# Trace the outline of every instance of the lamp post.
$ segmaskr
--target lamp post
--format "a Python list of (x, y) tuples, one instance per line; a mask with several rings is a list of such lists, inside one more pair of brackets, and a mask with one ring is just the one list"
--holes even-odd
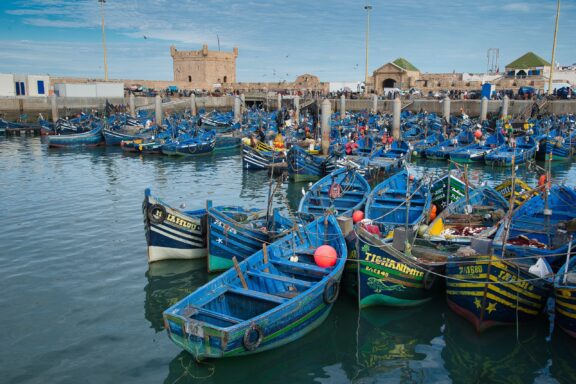
[(100, 4), (101, 14), (102, 36), (103, 51), (104, 63), (104, 80), (108, 82), (108, 76), (107, 57), (106, 45), (105, 34), (104, 11), (104, 5), (106, 2), (106, 0), (97, 0)]
[(552, 95), (552, 90), (553, 76), (555, 61), (555, 53), (557, 37), (558, 24), (560, 9), (560, 0), (558, 0), (557, 3), (557, 11), (555, 24), (554, 37), (553, 41), (551, 69), (550, 68), (548, 95)]
[(365, 46), (366, 44), (365, 71), (365, 91), (367, 94), (368, 88), (368, 63), (369, 41), (369, 32), (370, 16), (370, 12), (372, 8), (372, 6), (371, 5), (367, 5), (363, 8), (367, 11), (366, 30), (366, 39)]

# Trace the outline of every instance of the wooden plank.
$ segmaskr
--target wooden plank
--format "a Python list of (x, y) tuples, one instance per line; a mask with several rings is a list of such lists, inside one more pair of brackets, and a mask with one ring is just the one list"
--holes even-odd
[[(264, 265), (267, 265), (268, 263), (268, 257), (267, 246), (264, 242), (263, 247), (263, 257)], [(264, 272), (269, 272), (269, 268), (267, 267), (265, 267), (264, 270)]]
[(234, 264), (234, 267), (240, 279), (242, 285), (244, 289), (247, 289), (248, 287), (239, 265), (235, 256), (233, 256), (232, 260)]
[(241, 295), (252, 297), (258, 299), (269, 301), (281, 304), (287, 301), (287, 299), (282, 297), (258, 291), (248, 289), (238, 288), (233, 288), (229, 291)]
[(278, 281), (285, 282), (291, 284), (300, 285), (306, 287), (311, 287), (313, 283), (306, 281), (286, 276), (267, 273), (265, 272), (259, 272), (249, 271), (248, 274), (249, 276), (260, 277)]

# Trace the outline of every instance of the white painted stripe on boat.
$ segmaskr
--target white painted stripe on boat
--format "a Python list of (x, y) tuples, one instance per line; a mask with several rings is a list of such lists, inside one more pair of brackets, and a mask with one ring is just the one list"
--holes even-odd
[(175, 259), (198, 259), (206, 257), (207, 253), (207, 248), (185, 249), (181, 249), (165, 247), (151, 246), (148, 249), (148, 263), (162, 260)]
[(199, 247), (203, 246), (203, 243), (201, 242), (186, 240), (160, 230), (154, 227), (151, 228), (152, 231), (162, 235), (171, 239), (182, 243)]
[(197, 231), (189, 231), (185, 232), (174, 228), (169, 227), (163, 224), (152, 224), (152, 225), (162, 229), (170, 232), (176, 235), (192, 239), (196, 239), (201, 238), (201, 232)]

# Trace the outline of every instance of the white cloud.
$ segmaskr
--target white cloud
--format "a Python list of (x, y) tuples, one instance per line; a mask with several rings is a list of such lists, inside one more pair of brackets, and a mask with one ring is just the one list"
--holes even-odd
[(532, 8), (530, 4), (523, 2), (525, 3), (513, 3), (505, 4), (502, 8), (503, 10), (515, 12), (530, 12)]

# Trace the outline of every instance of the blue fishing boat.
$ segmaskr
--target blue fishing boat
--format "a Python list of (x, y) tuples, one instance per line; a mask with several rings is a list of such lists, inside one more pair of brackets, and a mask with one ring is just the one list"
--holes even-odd
[(537, 151), (537, 142), (531, 136), (525, 136), (520, 138), (519, 138), (514, 146), (507, 144), (500, 147), (485, 156), (485, 163), (489, 165), (498, 166), (511, 166), (513, 156), (515, 164), (522, 164), (534, 159)]
[(269, 169), (270, 165), (283, 162), (287, 159), (283, 151), (276, 151), (271, 147), (257, 140), (252, 143), (250, 139), (246, 139), (242, 146), (242, 154), (243, 168), (250, 170), (262, 170)]
[(497, 133), (488, 137), (484, 143), (481, 142), (472, 144), (455, 150), (449, 153), (450, 160), (459, 163), (467, 163), (484, 162), (485, 156), (496, 151), (505, 144), (505, 138), (499, 130)]
[(145, 226), (145, 232), (148, 249), (148, 263), (169, 259), (195, 259), (205, 257), (207, 253), (206, 244), (206, 209), (187, 211), (179, 210), (170, 206), (157, 197), (153, 197), (148, 187), (145, 191), (145, 198), (142, 206)]
[(93, 129), (87, 132), (74, 134), (66, 134), (62, 135), (58, 134), (46, 136), (49, 147), (92, 147), (104, 145), (104, 139), (102, 132), (103, 127), (101, 122), (95, 122)]
[(287, 156), (287, 163), (289, 176), (297, 182), (302, 181), (314, 181), (325, 176), (334, 170), (336, 161), (333, 157), (328, 157), (310, 154), (304, 149), (299, 146), (295, 145), (289, 149)]
[(572, 224), (576, 221), (576, 190), (572, 187), (560, 185), (555, 185), (546, 193), (534, 196), (515, 211), (512, 216), (508, 229), (505, 224), (499, 228), (494, 237), (494, 253), (503, 257), (512, 259), (524, 265), (533, 265), (538, 258), (544, 258), (556, 270), (560, 267), (570, 248), (572, 254), (576, 249), (576, 240), (569, 241), (570, 237), (576, 233), (576, 225)]
[(544, 313), (546, 309), (546, 305), (552, 286), (550, 279), (532, 273), (513, 262), (504, 260), (496, 256), (473, 256), (459, 257), (455, 256), (446, 264), (446, 294), (448, 305), (453, 311), (473, 324), (478, 333), (494, 326), (513, 325), (532, 320)]
[(213, 206), (212, 201), (207, 201), (208, 223), (208, 272), (215, 272), (225, 270), (232, 266), (232, 256), (241, 261), (261, 249), (263, 244), (268, 244), (285, 235), (294, 228), (294, 224), (290, 220), (281, 216), (277, 210), (271, 212), (255, 209), (248, 210), (238, 206)]
[(445, 140), (435, 146), (429, 148), (424, 151), (426, 158), (431, 159), (435, 159), (440, 160), (449, 158), (451, 152), (474, 143), (474, 136), (472, 132), (468, 130), (465, 130), (453, 138)]
[(184, 135), (181, 136), (176, 139), (168, 141), (162, 145), (161, 149), (163, 154), (169, 155), (192, 156), (211, 154), (215, 147), (216, 143), (216, 136), (215, 131), (209, 131), (194, 136)]
[(107, 146), (120, 146), (122, 141), (142, 140), (152, 136), (153, 132), (151, 129), (146, 134), (143, 127), (126, 126), (117, 129), (113, 129), (109, 127), (104, 127), (102, 131), (105, 141)]
[[(204, 358), (219, 358), (257, 353), (277, 348), (300, 338), (319, 326), (326, 319), (339, 292), (339, 285), (347, 254), (347, 248), (336, 219), (331, 215), (312, 222), (303, 229), (305, 236), (299, 237), (295, 232), (263, 249), (209, 282), (165, 311), (163, 315), (167, 334), (173, 342), (199, 359)], [(323, 268), (316, 265), (312, 256), (316, 249), (327, 244), (335, 250), (336, 262), (335, 266)]]
[[(524, 203), (527, 201), (533, 196), (539, 193), (539, 190), (531, 187), (525, 182), (518, 178), (514, 179), (510, 178), (505, 180), (494, 188), (500, 194), (509, 202), (512, 194), (514, 194), (513, 201), (515, 209)], [(514, 191), (511, 189), (514, 188)]]
[(440, 133), (434, 133), (423, 139), (412, 142), (410, 144), (412, 148), (412, 156), (417, 157), (425, 157), (425, 151), (430, 148), (436, 146), (440, 142), (445, 140)]
[(576, 338), (576, 258), (571, 258), (564, 264), (555, 277), (554, 282), (555, 308), (555, 321), (557, 325), (573, 338)]
[(464, 244), (469, 244), (472, 238), (487, 238), (491, 236), (496, 232), (497, 224), (504, 218), (509, 206), (508, 201), (497, 191), (493, 188), (488, 186), (482, 186), (468, 192), (468, 194), (459, 200), (451, 204), (438, 215), (430, 224), (422, 235), (432, 241), (446, 242)]
[(406, 170), (397, 173), (376, 186), (369, 195), (366, 202), (365, 217), (378, 226), (381, 233), (386, 236), (399, 226), (413, 227), (419, 224), (426, 218), (429, 213), (431, 205), (431, 197), (428, 188)]
[(575, 152), (576, 142), (576, 133), (564, 134), (556, 130), (553, 130), (544, 141), (544, 143), (538, 152), (544, 152), (544, 156), (542, 156), (544, 160), (558, 161), (571, 159)]
[(301, 200), (299, 205), (298, 212), (303, 216), (320, 216), (330, 212), (338, 216), (342, 215), (351, 216), (354, 210), (362, 209), (371, 190), (370, 186), (364, 177), (359, 174), (355, 169), (341, 168), (326, 176), (314, 184), (305, 194)]
[(214, 151), (222, 151), (234, 149), (238, 148), (242, 145), (242, 140), (241, 136), (235, 133), (220, 133), (216, 135), (216, 141)]
[(437, 209), (438, 214), (450, 204), (459, 200), (465, 196), (467, 187), (469, 190), (473, 189), (473, 186), (468, 185), (450, 171), (443, 176), (432, 182), (430, 186), (430, 192), (432, 196), (432, 203)]

